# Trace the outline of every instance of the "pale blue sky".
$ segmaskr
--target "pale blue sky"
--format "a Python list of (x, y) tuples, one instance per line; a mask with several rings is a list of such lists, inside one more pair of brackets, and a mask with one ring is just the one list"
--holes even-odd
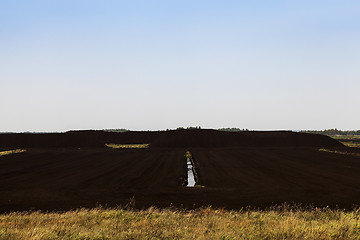
[(257, 0), (253, 1), (199, 0), (150, 1), (38, 0), (0, 0), (0, 131), (60, 131), (78, 129), (126, 128), (136, 130), (152, 130), (200, 125), (204, 128), (235, 127), (253, 129), (323, 129), (327, 128), (360, 129), (360, 112), (358, 108), (360, 101), (360, 1), (303, 1), (273, 1)]

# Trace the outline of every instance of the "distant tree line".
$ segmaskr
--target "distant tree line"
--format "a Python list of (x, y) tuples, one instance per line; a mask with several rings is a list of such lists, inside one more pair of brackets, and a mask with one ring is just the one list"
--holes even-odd
[(109, 132), (126, 132), (131, 130), (128, 129), (105, 129), (102, 131)]
[[(124, 129), (120, 128), (121, 129), (103, 129), (103, 131), (108, 132), (123, 132), (132, 131), (128, 129)], [(192, 126), (188, 127), (185, 127), (187, 128), (181, 127), (176, 128), (176, 130), (180, 130), (193, 129), (201, 129), (201, 126)], [(172, 129), (167, 129), (165, 130), (157, 130), (160, 131), (169, 131)]]
[(191, 126), (186, 128), (182, 127), (178, 127), (176, 130), (192, 129), (201, 129), (201, 126), (194, 126), (196, 127)]
[(248, 129), (233, 128), (221, 128), (217, 130), (221, 131), (234, 132), (249, 131)]
[(360, 130), (355, 130), (347, 131), (339, 130), (335, 128), (334, 129), (316, 130), (304, 130), (299, 132), (308, 133), (321, 134), (330, 136), (343, 135), (360, 135)]

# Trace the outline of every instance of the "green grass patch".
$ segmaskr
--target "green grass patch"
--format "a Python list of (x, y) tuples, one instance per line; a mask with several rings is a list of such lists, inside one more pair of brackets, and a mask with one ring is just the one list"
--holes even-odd
[(0, 215), (0, 239), (133, 239), (359, 239), (360, 233), (360, 213), (359, 209), (348, 212), (328, 209), (298, 210), (274, 209), (275, 210), (257, 211), (252, 210), (246, 211), (234, 211), (219, 209), (205, 208), (189, 211), (166, 209), (161, 210), (154, 208), (139, 211), (119, 209), (113, 209), (107, 210), (99, 208), (89, 210), (83, 209), (61, 213), (49, 213), (33, 212), (13, 213)]
[(116, 149), (140, 149), (149, 148), (149, 144), (104, 144), (108, 147)]

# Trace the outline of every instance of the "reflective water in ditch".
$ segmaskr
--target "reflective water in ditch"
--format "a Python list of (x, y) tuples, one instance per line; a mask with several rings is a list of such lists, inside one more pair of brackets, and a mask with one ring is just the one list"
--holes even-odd
[(188, 174), (188, 182), (187, 187), (194, 187), (195, 185), (195, 180), (193, 171), (193, 167), (192, 163), (189, 158), (187, 158), (187, 162)]

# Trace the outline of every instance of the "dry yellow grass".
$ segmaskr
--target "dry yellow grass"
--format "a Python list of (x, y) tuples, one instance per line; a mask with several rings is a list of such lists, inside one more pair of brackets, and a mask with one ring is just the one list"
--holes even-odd
[(106, 144), (106, 146), (111, 148), (118, 149), (131, 149), (148, 148), (149, 146), (149, 144)]
[(38, 212), (26, 213), (13, 213), (0, 215), (0, 239), (360, 239), (360, 211), (356, 210), (349, 212), (327, 209), (299, 210), (294, 211), (290, 210), (244, 211), (231, 211), (207, 208), (190, 211), (181, 211), (169, 209), (161, 210), (153, 208), (141, 211), (119, 209), (107, 210), (99, 208), (90, 210), (84, 209), (62, 213), (42, 213)]
[(24, 149), (17, 149), (15, 150), (1, 151), (0, 154), (0, 156), (8, 155), (10, 154), (21, 153), (27, 151)]

